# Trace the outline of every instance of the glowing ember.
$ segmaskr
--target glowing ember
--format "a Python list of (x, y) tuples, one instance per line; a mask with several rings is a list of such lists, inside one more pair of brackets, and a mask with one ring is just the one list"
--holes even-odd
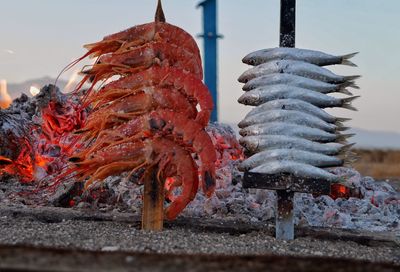
[(340, 198), (349, 198), (350, 196), (350, 190), (349, 188), (344, 186), (345, 185), (337, 184), (332, 184), (331, 187), (331, 192), (330, 197), (335, 200), (335, 199)]
[(0, 83), (0, 107), (1, 109), (5, 109), (9, 107), (12, 101), (11, 97), (10, 96), (7, 91), (7, 84), (6, 80), (1, 80)]
[(32, 86), (30, 88), (30, 94), (31, 92), (32, 96), (36, 96), (38, 93), (39, 95), (40, 89), (36, 88), (38, 87)]

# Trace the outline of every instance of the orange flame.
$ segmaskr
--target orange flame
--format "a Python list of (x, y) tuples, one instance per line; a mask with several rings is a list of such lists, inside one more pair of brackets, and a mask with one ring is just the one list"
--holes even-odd
[(9, 107), (12, 102), (11, 96), (8, 94), (7, 89), (7, 84), (6, 80), (1, 80), (0, 83), (0, 107), (1, 109), (5, 109)]

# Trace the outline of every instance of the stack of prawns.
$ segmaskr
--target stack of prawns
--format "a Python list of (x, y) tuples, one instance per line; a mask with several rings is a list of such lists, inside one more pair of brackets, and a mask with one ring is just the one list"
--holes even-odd
[[(359, 96), (352, 96), (349, 88), (359, 89), (353, 81), (360, 76), (343, 76), (335, 74), (322, 66), (340, 64), (355, 66), (350, 60), (356, 53), (340, 56), (335, 56), (318, 51), (303, 49), (282, 47), (260, 50), (249, 54), (242, 59), (244, 63), (254, 66), (245, 72), (239, 77), (239, 81), (246, 84), (242, 87), (245, 92), (237, 101), (246, 105), (255, 106), (239, 124), (241, 136), (240, 142), (245, 148), (249, 157), (241, 163), (239, 170), (272, 175), (286, 173), (301, 178), (311, 178), (336, 182), (341, 182), (340, 178), (327, 170), (326, 168), (346, 165), (354, 160), (354, 155), (348, 150), (351, 146), (347, 141), (353, 134), (342, 134), (347, 128), (342, 123), (350, 119), (332, 116), (326, 112), (325, 108), (339, 107), (352, 110), (356, 110), (350, 103)], [(328, 94), (337, 92), (342, 94), (342, 98), (335, 97)]]
[(85, 46), (89, 51), (72, 65), (87, 57), (96, 58), (95, 64), (82, 69), (83, 78), (76, 88), (76, 93), (82, 93), (83, 85), (90, 83), (91, 87), (85, 91), (82, 107), (90, 107), (91, 111), (84, 125), (76, 134), (80, 135), (80, 142), (87, 143), (84, 149), (77, 152), (70, 158), (71, 169), (85, 184), (86, 189), (95, 182), (100, 181), (108, 176), (127, 172), (138, 175), (157, 168), (157, 178), (163, 181), (168, 180), (168, 184), (165, 188), (167, 197), (170, 203), (165, 210), (165, 217), (170, 220), (176, 217), (196, 195), (200, 179), (205, 194), (210, 197), (215, 188), (215, 171), (216, 153), (212, 142), (205, 129), (208, 123), (213, 106), (212, 98), (209, 91), (202, 81), (203, 76), (202, 65), (198, 47), (192, 36), (179, 27), (166, 23), (159, 5), (155, 22), (136, 26), (121, 32), (107, 36), (101, 41)]

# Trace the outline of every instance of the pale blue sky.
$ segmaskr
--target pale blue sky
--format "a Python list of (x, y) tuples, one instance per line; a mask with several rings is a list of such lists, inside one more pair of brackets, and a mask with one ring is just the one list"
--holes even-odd
[[(359, 108), (358, 112), (341, 111), (336, 113), (354, 119), (348, 125), (373, 130), (400, 131), (400, 22), (400, 0), (297, 0), (297, 47), (316, 49), (336, 54), (344, 54), (360, 50), (360, 54), (353, 60), (358, 64), (359, 68), (334, 67), (333, 71), (347, 75), (360, 73), (363, 77), (358, 82), (362, 90), (354, 92), (363, 96), (354, 104)], [(14, 0), (0, 0), (0, 79), (6, 79), (10, 82), (18, 82), (47, 75), (55, 77), (62, 68), (73, 59), (84, 53), (83, 44), (97, 41), (107, 34), (113, 33), (134, 25), (152, 21), (154, 12), (155, 0)], [(237, 123), (250, 109), (236, 103), (237, 98), (242, 94), (241, 87), (236, 78), (247, 68), (241, 61), (243, 56), (254, 50), (278, 46), (279, 0), (219, 0), (219, 31), (226, 37), (220, 41), (219, 60), (220, 120)], [(195, 8), (199, 1), (191, 0), (163, 0), (167, 21), (180, 26), (193, 35), (201, 33), (201, 10)], [(202, 49), (202, 42), (198, 38), (199, 45)]]

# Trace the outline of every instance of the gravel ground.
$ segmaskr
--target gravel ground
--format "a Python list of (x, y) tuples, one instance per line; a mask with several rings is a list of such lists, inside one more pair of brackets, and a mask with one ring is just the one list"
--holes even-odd
[(358, 260), (366, 260), (376, 262), (387, 262), (400, 264), (400, 248), (380, 246), (376, 247), (370, 247), (347, 241), (325, 241), (307, 237), (288, 242), (282, 241), (277, 241), (266, 233), (261, 231), (256, 231), (246, 234), (233, 235), (229, 234), (194, 231), (189, 229), (173, 227), (160, 233), (146, 232), (136, 229), (130, 224), (114, 222), (70, 221), (69, 220), (59, 223), (44, 223), (34, 219), (20, 218), (12, 218), (4, 216), (0, 218), (0, 245), (26, 245), (76, 249), (157, 253), (176, 253), (197, 254), (201, 253), (229, 255), (259, 255), (266, 254), (308, 256), (320, 256), (342, 258), (350, 258)]

